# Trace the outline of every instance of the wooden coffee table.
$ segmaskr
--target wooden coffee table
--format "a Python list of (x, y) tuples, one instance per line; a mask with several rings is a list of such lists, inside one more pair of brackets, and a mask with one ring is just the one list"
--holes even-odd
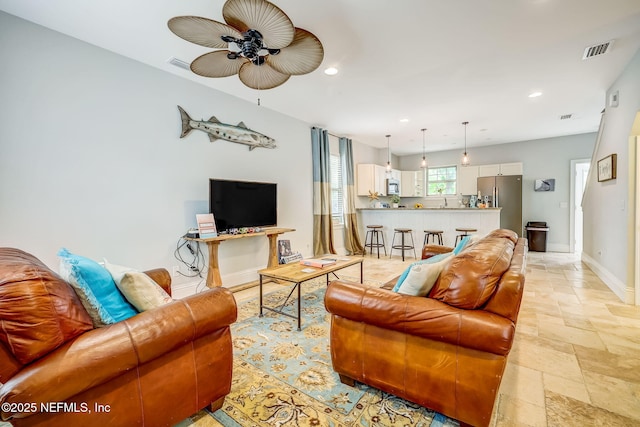
[[(356, 257), (329, 255), (318, 258), (333, 258), (337, 260), (335, 264), (319, 268), (307, 266), (297, 262), (264, 269), (258, 271), (260, 278), (259, 282), (260, 292), (260, 312), (259, 316), (263, 318), (263, 308), (296, 319), (297, 317), (298, 325), (298, 331), (301, 331), (301, 284), (307, 281), (321, 276), (326, 275), (327, 286), (329, 283), (329, 274), (353, 265), (360, 264), (360, 281), (363, 282), (363, 257)], [(263, 278), (269, 278), (294, 283), (290, 293), (279, 308), (263, 306)], [(284, 307), (296, 289), (297, 287), (297, 316), (283, 312)]]

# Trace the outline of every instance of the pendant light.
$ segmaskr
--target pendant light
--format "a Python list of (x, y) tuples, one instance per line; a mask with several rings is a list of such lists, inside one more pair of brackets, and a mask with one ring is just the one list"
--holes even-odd
[(468, 165), (469, 165), (469, 158), (467, 153), (466, 144), (466, 134), (467, 126), (469, 122), (467, 121), (466, 121), (461, 123), (465, 126), (465, 138), (464, 136), (465, 146), (464, 152), (461, 163), (465, 166)]
[(390, 136), (392, 135), (386, 135), (387, 141), (388, 160), (387, 162), (386, 169), (386, 173), (389, 177), (391, 175), (391, 171), (390, 152)]
[(425, 151), (425, 131), (428, 129), (424, 128), (422, 130), (421, 128), (423, 140), (422, 157), (421, 168), (427, 168), (426, 154)]

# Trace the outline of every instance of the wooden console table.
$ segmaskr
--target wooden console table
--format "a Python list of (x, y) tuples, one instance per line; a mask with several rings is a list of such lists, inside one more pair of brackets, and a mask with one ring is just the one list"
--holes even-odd
[(269, 255), (267, 268), (271, 268), (279, 265), (277, 245), (277, 239), (280, 234), (295, 231), (295, 229), (274, 227), (272, 228), (264, 228), (259, 232), (240, 234), (230, 234), (220, 235), (216, 237), (202, 239), (200, 238), (184, 238), (187, 240), (191, 240), (206, 243), (208, 248), (209, 256), (207, 280), (207, 286), (211, 288), (223, 286), (219, 268), (218, 255), (218, 248), (221, 242), (229, 240), (261, 236), (266, 236), (269, 240)]

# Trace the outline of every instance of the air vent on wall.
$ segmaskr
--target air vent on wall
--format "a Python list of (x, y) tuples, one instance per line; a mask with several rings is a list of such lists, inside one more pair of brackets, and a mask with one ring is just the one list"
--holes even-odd
[(611, 40), (600, 44), (590, 46), (585, 48), (582, 59), (585, 60), (593, 57), (602, 55), (608, 52), (611, 48), (615, 40)]
[(571, 118), (572, 116), (572, 114), (565, 114), (560, 116), (560, 120), (566, 120)]
[(187, 69), (185, 70), (190, 70), (190, 64), (182, 60), (178, 59), (174, 57), (170, 57), (167, 61), (169, 63), (180, 68)]

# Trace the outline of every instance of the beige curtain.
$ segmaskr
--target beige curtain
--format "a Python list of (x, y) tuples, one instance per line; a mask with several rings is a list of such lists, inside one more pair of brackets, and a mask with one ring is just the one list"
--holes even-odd
[(355, 208), (355, 180), (354, 165), (352, 151), (352, 142), (350, 138), (339, 137), (339, 148), (342, 170), (344, 202), (343, 201), (344, 221), (344, 244), (346, 249), (351, 255), (358, 254), (363, 254), (364, 248), (361, 242), (358, 230), (357, 216)]
[(313, 232), (314, 254), (316, 256), (330, 253), (335, 254), (333, 238), (333, 228), (331, 214), (331, 189), (330, 158), (328, 132), (319, 128), (313, 127), (311, 131), (312, 154), (313, 168)]

